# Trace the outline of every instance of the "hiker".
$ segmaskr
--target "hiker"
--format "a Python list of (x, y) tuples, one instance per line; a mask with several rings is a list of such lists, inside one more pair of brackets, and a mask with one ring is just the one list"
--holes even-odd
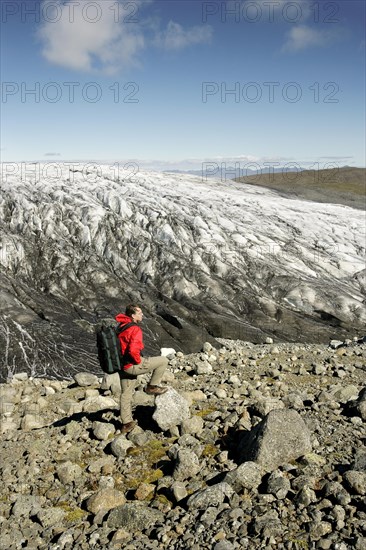
[(147, 394), (158, 395), (165, 393), (169, 388), (159, 386), (168, 364), (168, 359), (162, 356), (152, 357), (142, 357), (142, 350), (144, 349), (142, 329), (137, 325), (142, 322), (143, 316), (142, 309), (137, 305), (131, 304), (126, 307), (125, 314), (118, 314), (115, 318), (117, 322), (121, 324), (121, 327), (129, 323), (136, 323), (125, 330), (118, 336), (121, 346), (123, 358), (123, 370), (119, 371), (121, 387), (120, 410), (120, 415), (122, 423), (121, 433), (129, 433), (136, 425), (132, 416), (132, 401), (133, 391), (135, 387), (137, 376), (146, 373), (153, 372), (149, 383), (144, 390)]

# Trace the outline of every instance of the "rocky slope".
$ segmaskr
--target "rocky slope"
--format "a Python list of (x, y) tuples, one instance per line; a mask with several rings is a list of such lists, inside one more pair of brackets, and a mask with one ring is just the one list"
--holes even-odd
[(290, 199), (270, 190), (235, 182), (207, 181), (188, 175), (141, 172), (134, 174), (121, 167), (93, 166), (77, 168), (62, 164), (25, 166), (3, 164), (0, 194), (0, 346), (2, 353), (1, 380), (19, 368), (31, 375), (65, 378), (86, 367), (97, 373), (93, 326), (99, 318), (120, 312), (128, 302), (139, 302), (144, 307), (147, 353), (157, 353), (161, 346), (173, 347), (186, 353), (199, 351), (201, 343), (213, 337), (225, 337), (263, 343), (268, 335), (279, 341), (326, 342), (335, 337), (346, 339), (365, 324), (365, 219), (362, 211), (345, 206)]
[(88, 549), (92, 548), (226, 550), (249, 548), (362, 550), (366, 544), (366, 429), (366, 343), (364, 337), (354, 341), (333, 342), (331, 346), (302, 344), (253, 344), (248, 342), (221, 340), (219, 350), (205, 342), (202, 353), (171, 356), (166, 379), (170, 391), (155, 400), (142, 391), (146, 380), (141, 379), (135, 394), (135, 416), (139, 425), (127, 437), (119, 433), (118, 406), (118, 385), (115, 374), (102, 380), (90, 373), (76, 373), (74, 381), (31, 378), (21, 372), (0, 387), (1, 429), (0, 469), (3, 483), (0, 501), (1, 550), (28, 548), (54, 550)]

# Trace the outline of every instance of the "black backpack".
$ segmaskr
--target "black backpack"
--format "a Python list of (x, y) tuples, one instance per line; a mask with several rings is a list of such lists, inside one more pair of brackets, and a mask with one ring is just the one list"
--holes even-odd
[(118, 337), (119, 334), (128, 328), (138, 324), (131, 322), (124, 325), (120, 324), (116, 327), (105, 325), (99, 326), (96, 330), (96, 336), (99, 362), (102, 369), (106, 374), (112, 374), (121, 370), (123, 370), (124, 359), (122, 354), (121, 347)]

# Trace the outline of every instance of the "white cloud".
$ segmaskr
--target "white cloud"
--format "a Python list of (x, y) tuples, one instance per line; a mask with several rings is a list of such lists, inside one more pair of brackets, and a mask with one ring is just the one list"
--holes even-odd
[(154, 43), (158, 46), (168, 50), (179, 50), (191, 45), (206, 43), (210, 43), (213, 31), (212, 27), (208, 25), (199, 26), (195, 26), (185, 30), (181, 25), (170, 20), (165, 31), (158, 32)]
[[(110, 0), (91, 2), (87, 0), (80, 0), (76, 2), (59, 2), (53, 16), (50, 12), (42, 11), (50, 14), (42, 24), (39, 30), (39, 36), (43, 44), (42, 54), (50, 63), (76, 70), (88, 72), (97, 71), (112, 74), (124, 67), (138, 64), (138, 55), (144, 47), (145, 43), (144, 37), (136, 22), (131, 22), (129, 18), (116, 10), (117, 2)], [(139, 6), (141, 2), (135, 0), (134, 5)], [(46, 0), (44, 6), (50, 3)], [(92, 10), (92, 4), (97, 5)]]
[(159, 30), (159, 21), (155, 19), (154, 26), (148, 18), (141, 20), (141, 9), (152, 3), (148, 0), (135, 0), (127, 4), (121, 0), (99, 0), (91, 2), (87, 0), (52, 0), (43, 0), (42, 11), (46, 16), (39, 29), (38, 36), (43, 46), (42, 55), (51, 63), (77, 71), (90, 72), (99, 72), (111, 75), (129, 66), (140, 66), (139, 57), (144, 48), (150, 43), (161, 48), (172, 50), (180, 50), (188, 46), (211, 42), (212, 28), (207, 25), (184, 29), (180, 24), (170, 21), (164, 31)]
[(337, 36), (334, 31), (323, 29), (316, 29), (303, 25), (295, 26), (288, 32), (287, 40), (282, 49), (282, 51), (291, 52), (295, 52), (306, 49), (310, 47), (321, 47), (329, 45), (337, 39)]

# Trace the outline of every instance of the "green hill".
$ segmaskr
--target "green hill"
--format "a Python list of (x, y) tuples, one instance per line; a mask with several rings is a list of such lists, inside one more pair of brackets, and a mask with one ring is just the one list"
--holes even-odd
[(298, 172), (281, 172), (270, 174), (256, 175), (252, 175), (245, 177), (236, 178), (235, 181), (269, 188), (294, 198), (300, 198), (313, 201), (340, 204), (360, 209), (366, 209), (366, 168), (347, 167), (323, 170), (305, 170)]

